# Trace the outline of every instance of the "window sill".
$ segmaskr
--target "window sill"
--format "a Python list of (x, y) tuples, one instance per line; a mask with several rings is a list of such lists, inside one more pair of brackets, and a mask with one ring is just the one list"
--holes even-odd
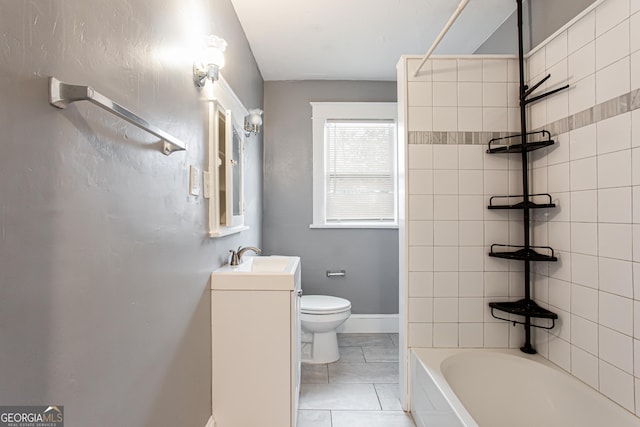
[(314, 229), (398, 229), (399, 227), (397, 223), (382, 224), (360, 223), (340, 223), (338, 224), (310, 224), (309, 228)]

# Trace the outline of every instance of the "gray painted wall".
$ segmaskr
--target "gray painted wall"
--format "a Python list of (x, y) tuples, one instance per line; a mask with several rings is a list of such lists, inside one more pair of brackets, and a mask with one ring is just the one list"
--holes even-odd
[[(535, 47), (593, 3), (596, 0), (542, 0), (528, 1), (524, 0), (523, 5), (524, 48), (525, 53)], [(474, 53), (479, 54), (518, 54), (517, 26), (517, 16), (515, 11)]]
[[(190, 58), (156, 56), (166, 47), (185, 46), (185, 39), (200, 24), (206, 34), (212, 31), (229, 41), (224, 75), (248, 108), (262, 106), (263, 90), (262, 79), (229, 0), (74, 0), (26, 1), (0, 0), (0, 232), (0, 404), (64, 404), (67, 426), (190, 426), (203, 427), (211, 414), (210, 272), (225, 260), (229, 249), (241, 244), (261, 244), (262, 140), (253, 138), (247, 148), (248, 232), (219, 240), (206, 238), (206, 201), (187, 194), (189, 164), (206, 167), (204, 100), (192, 83)], [(62, 112), (47, 103), (47, 77), (51, 74), (71, 83), (88, 84), (189, 144), (189, 150), (166, 157), (159, 153), (154, 138), (88, 103), (72, 105)], [(184, 18), (191, 7), (198, 11), (189, 22)]]
[[(264, 150), (264, 177), (263, 244), (266, 254), (300, 255), (302, 263), (302, 286), (305, 294), (325, 294), (348, 298), (352, 303), (352, 313), (398, 313), (398, 230), (346, 229), (309, 229), (312, 219), (312, 126), (310, 101), (381, 101), (394, 102), (397, 95), (395, 82), (329, 81), (265, 81)], [(346, 269), (346, 278), (326, 278), (326, 270)]]

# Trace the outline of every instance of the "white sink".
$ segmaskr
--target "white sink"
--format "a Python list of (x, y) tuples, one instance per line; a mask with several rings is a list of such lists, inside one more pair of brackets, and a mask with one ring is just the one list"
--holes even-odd
[(300, 286), (300, 258), (288, 256), (245, 256), (239, 266), (224, 265), (213, 272), (211, 278), (211, 289), (242, 290), (297, 290)]

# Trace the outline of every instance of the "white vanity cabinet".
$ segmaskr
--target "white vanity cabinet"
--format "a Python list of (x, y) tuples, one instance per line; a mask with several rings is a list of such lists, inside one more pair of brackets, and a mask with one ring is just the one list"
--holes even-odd
[[(246, 261), (237, 267), (225, 266), (212, 273), (212, 407), (216, 427), (295, 427), (296, 423), (300, 377), (300, 266), (298, 257), (248, 257)], [(273, 263), (258, 267), (246, 264), (267, 259), (274, 258)]]

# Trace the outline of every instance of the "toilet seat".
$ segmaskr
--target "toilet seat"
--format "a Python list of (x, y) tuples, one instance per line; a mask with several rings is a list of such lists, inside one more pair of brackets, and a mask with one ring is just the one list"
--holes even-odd
[(339, 297), (320, 295), (303, 295), (301, 298), (301, 313), (308, 314), (317, 314), (317, 315), (341, 313), (350, 310), (351, 306), (350, 301)]

